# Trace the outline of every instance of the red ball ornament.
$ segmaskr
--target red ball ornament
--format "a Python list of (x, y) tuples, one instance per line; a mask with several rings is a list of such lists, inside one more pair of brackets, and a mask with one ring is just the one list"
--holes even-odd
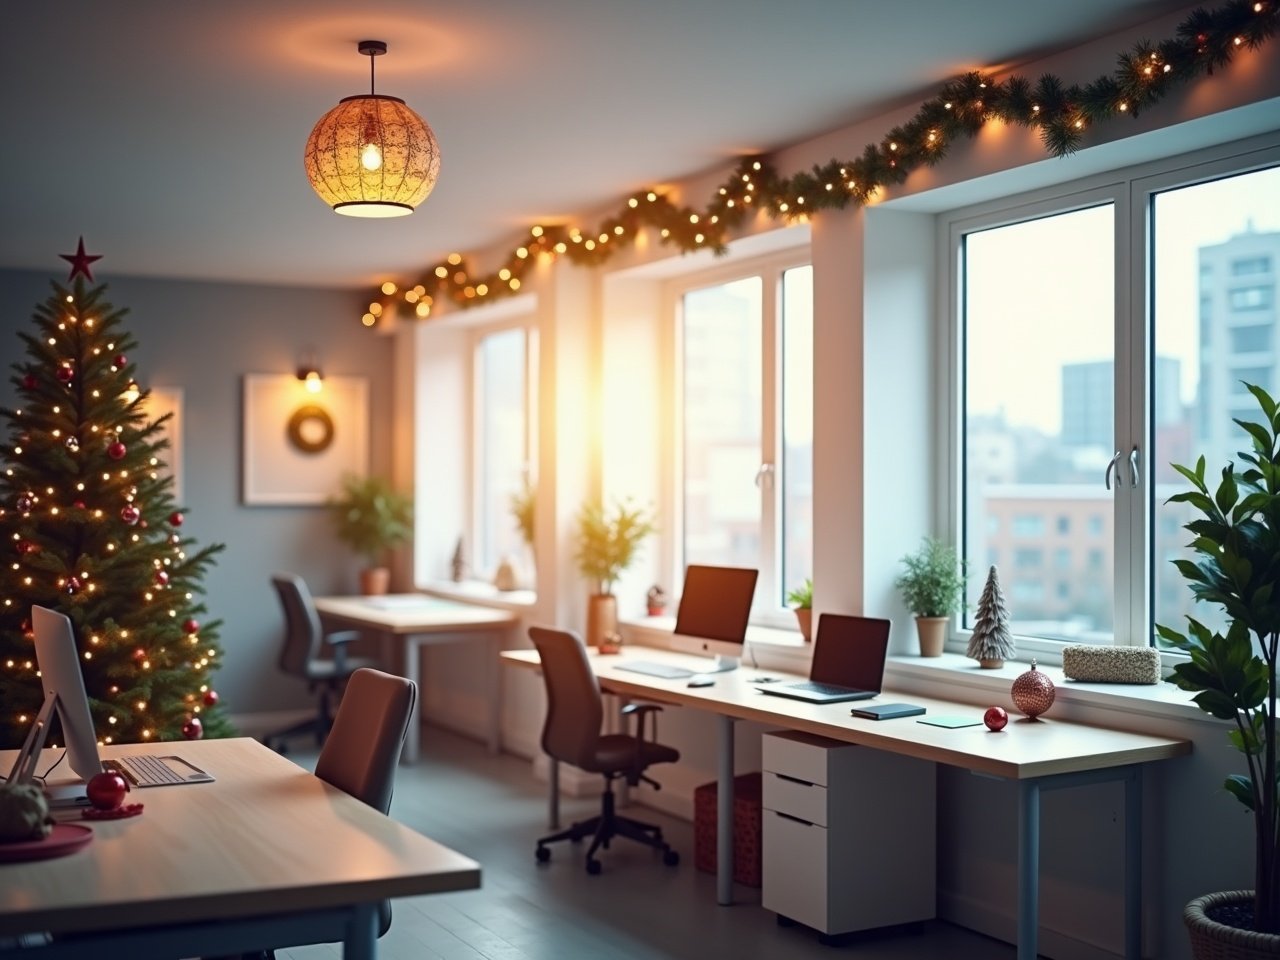
[(117, 439), (107, 447), (107, 453), (110, 458), (114, 460), (119, 460), (123, 459), (127, 452), (126, 446)]
[(74, 377), (74, 372), (71, 366), (63, 364), (58, 367), (56, 372), (56, 376), (59, 381), (65, 384), (70, 383)]
[(29, 372), (24, 375), (22, 383), (24, 388), (28, 390), (34, 390), (38, 385), (38, 379), (34, 373)]
[(1033, 659), (1029, 670), (1020, 675), (1013, 683), (1011, 693), (1015, 706), (1031, 720), (1035, 720), (1052, 706), (1056, 695), (1054, 685), (1048, 676), (1036, 669), (1036, 661)]
[(81, 500), (77, 500), (73, 502), (73, 506), (77, 509), (83, 510), (86, 509), (86, 505), (85, 501)]
[(1008, 722), (1008, 714), (1004, 709), (998, 706), (991, 706), (985, 711), (983, 719), (986, 726), (993, 732), (998, 732), (1004, 729)]
[(184, 518), (182, 512), (174, 511), (167, 520), (172, 526), (177, 527), (182, 525)]
[(24, 494), (17, 497), (15, 503), (16, 509), (21, 513), (26, 513), (30, 512), (34, 505), (34, 501), (32, 497)]
[(140, 647), (135, 649), (133, 656), (135, 660), (141, 660), (145, 659), (146, 655), (146, 650)]
[(102, 810), (113, 810), (121, 806), (125, 796), (130, 788), (128, 782), (122, 775), (112, 772), (103, 772), (93, 776), (87, 783), (87, 794), (91, 804), (96, 808)]
[(158, 586), (167, 586), (169, 582), (169, 574), (163, 570), (157, 570), (155, 576), (155, 581)]
[(114, 359), (114, 365), (119, 368), (122, 368), (127, 365), (128, 361), (127, 355), (119, 354)]
[(123, 522), (129, 525), (133, 525), (137, 523), (141, 515), (137, 507), (130, 504), (125, 506), (120, 512), (120, 517)]
[(219, 696), (217, 692), (211, 688), (203, 694), (203, 703), (208, 707), (214, 707), (219, 701)]
[(65, 588), (67, 593), (70, 594), (74, 593), (82, 587), (82, 584), (79, 578), (73, 576), (67, 580)]
[(183, 724), (182, 733), (185, 739), (190, 740), (197, 740), (202, 738), (203, 734), (203, 725), (201, 721), (198, 717), (191, 717)]
[(201, 624), (194, 618), (188, 618), (183, 622), (182, 627), (185, 633), (192, 635), (198, 633)]

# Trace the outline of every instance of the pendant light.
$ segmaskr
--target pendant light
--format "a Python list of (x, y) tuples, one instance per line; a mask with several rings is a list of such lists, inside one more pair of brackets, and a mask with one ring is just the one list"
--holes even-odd
[(359, 52), (370, 57), (371, 93), (345, 97), (316, 123), (306, 144), (304, 159), (306, 173), (315, 192), (339, 214), (362, 217), (394, 217), (408, 215), (428, 197), (439, 175), (440, 149), (430, 126), (401, 99), (374, 92), (374, 59), (388, 52), (386, 42), (369, 40), (358, 43)]

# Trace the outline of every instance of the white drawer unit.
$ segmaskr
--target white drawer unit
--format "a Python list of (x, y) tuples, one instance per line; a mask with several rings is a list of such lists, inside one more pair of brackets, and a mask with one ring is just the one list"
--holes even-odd
[(830, 935), (931, 919), (936, 913), (935, 798), (935, 764), (794, 731), (765, 733), (762, 744), (763, 788), (762, 905), (782, 917)]

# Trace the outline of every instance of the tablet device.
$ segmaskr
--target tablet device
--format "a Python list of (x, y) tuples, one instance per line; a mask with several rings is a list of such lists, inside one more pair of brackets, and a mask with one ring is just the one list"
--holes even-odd
[(870, 705), (858, 707), (851, 709), (851, 716), (868, 719), (877, 720), (923, 715), (926, 711), (924, 707), (906, 703), (887, 703), (889, 704)]

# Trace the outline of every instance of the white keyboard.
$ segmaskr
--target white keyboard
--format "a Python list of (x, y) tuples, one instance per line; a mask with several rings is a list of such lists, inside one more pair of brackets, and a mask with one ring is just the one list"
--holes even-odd
[(212, 776), (179, 757), (174, 756), (130, 755), (103, 761), (104, 767), (120, 773), (134, 786), (146, 787), (195, 782), (205, 782), (213, 780)]

